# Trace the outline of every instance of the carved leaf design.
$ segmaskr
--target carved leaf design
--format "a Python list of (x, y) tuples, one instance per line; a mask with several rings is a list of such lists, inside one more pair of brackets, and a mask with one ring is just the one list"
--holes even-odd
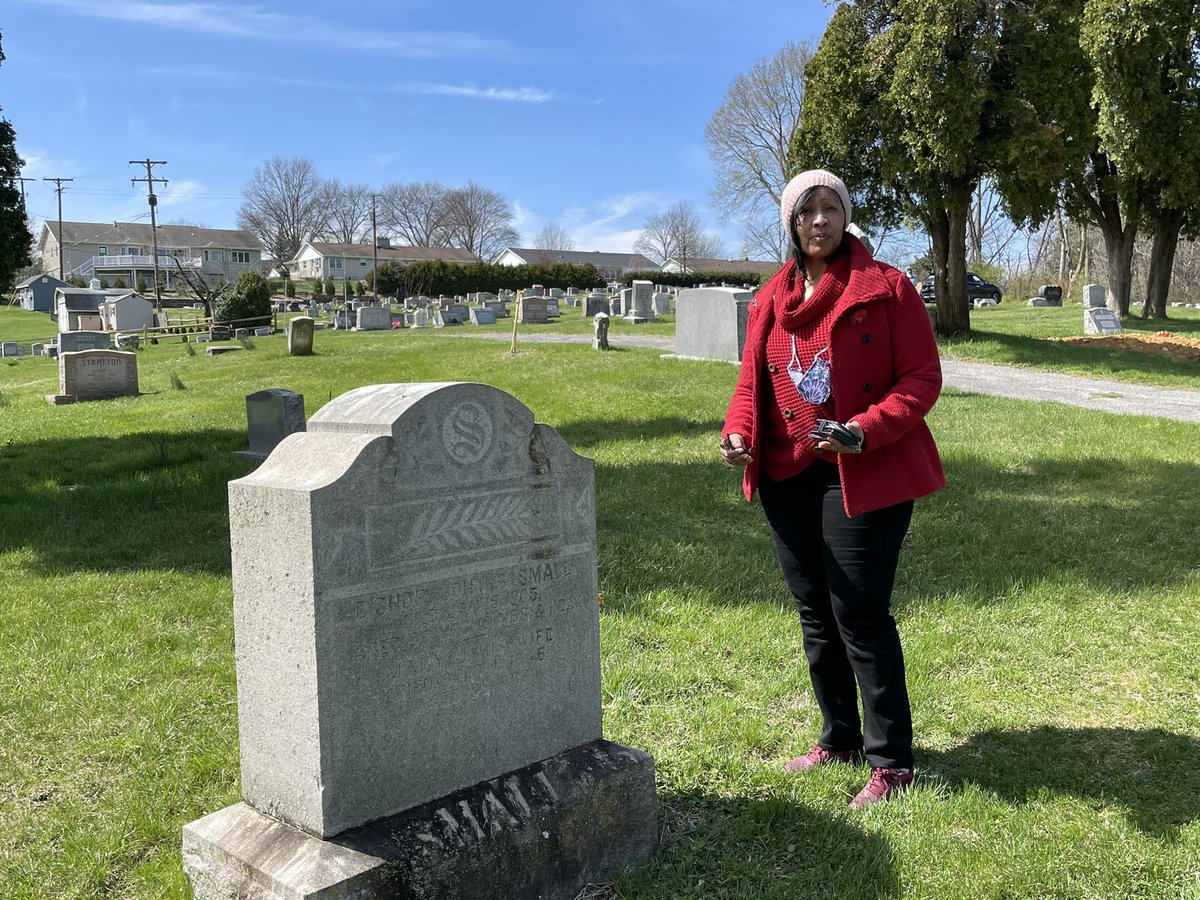
[(532, 536), (531, 516), (526, 497), (515, 493), (502, 493), (464, 499), (450, 499), (429, 504), (413, 511), (413, 526), (406, 538), (403, 550), (408, 550), (426, 541), (436, 542), (444, 547), (463, 548), (492, 545)]

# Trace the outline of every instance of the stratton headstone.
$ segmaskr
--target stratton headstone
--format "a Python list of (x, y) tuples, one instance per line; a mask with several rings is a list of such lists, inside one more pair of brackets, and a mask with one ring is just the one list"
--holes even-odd
[(296, 317), (289, 323), (287, 331), (288, 347), (288, 355), (293, 356), (312, 355), (315, 329), (315, 320), (311, 317)]
[[(484, 384), (369, 385), (340, 396), (313, 415), (307, 432), (286, 437), (256, 472), (229, 485), (229, 499), (243, 802), (198, 820), (183, 829), (183, 861), (198, 898), (433, 898), (569, 900), (612, 868), (646, 862), (658, 841), (652, 758), (602, 740), (593, 462), (578, 455), (516, 399)], [(280, 537), (301, 538), (298, 552), (277, 553)]]
[(46, 396), (51, 404), (65, 404), (80, 401), (107, 399), (124, 396), (138, 396), (139, 390), (136, 353), (111, 350), (87, 350), (75, 352), (67, 352), (59, 354), (59, 394)]
[(745, 339), (751, 292), (734, 288), (714, 287), (682, 290), (676, 299), (676, 355), (687, 358), (725, 360), (740, 363)]
[(246, 404), (249, 440), (249, 449), (237, 453), (257, 459), (266, 458), (284, 438), (293, 433), (305, 431), (306, 425), (303, 395), (284, 389), (272, 388), (246, 395)]

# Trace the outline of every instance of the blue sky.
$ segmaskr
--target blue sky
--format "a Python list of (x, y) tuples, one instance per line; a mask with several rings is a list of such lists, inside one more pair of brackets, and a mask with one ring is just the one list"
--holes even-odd
[(733, 79), (792, 39), (818, 42), (831, 11), (817, 0), (736, 4), (723, 0), (615, 0), (503, 3), (367, 0), (274, 2), (107, 0), (6, 0), (0, 25), (7, 62), (0, 68), (0, 107), (16, 129), (18, 150), (25, 159), (29, 210), (37, 220), (56, 216), (56, 196), (44, 176), (74, 177), (63, 197), (63, 218), (76, 221), (130, 220), (147, 213), (145, 185), (131, 186), (129, 178), (143, 176), (127, 160), (150, 157), (169, 161), (156, 173), (171, 180), (160, 192), (159, 221), (234, 227), (242, 190), (258, 164), (273, 156), (309, 156), (322, 176), (379, 188), (391, 181), (437, 180), (453, 186), (473, 180), (509, 199), (525, 243), (546, 223), (560, 224), (584, 250), (629, 251), (647, 216), (683, 199), (695, 204), (708, 228), (724, 236), (729, 254), (740, 254), (738, 227), (709, 206), (713, 175), (702, 132)]

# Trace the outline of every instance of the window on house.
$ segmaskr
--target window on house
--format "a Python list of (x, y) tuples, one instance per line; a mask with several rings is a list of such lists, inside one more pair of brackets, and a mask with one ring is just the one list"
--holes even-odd
[(139, 255), (140, 248), (131, 246), (125, 246), (127, 247), (122, 247), (120, 251), (121, 255)]
[(98, 255), (104, 257), (102, 256), (107, 256), (107, 246), (98, 246)]
[(213, 262), (222, 262), (222, 250), (206, 249), (203, 257), (204, 261)]
[(360, 267), (366, 267), (368, 264), (367, 260), (363, 259), (360, 259), (359, 264), (360, 262)]
[(247, 264), (251, 262), (251, 255), (249, 251), (235, 250), (230, 250), (231, 261), (235, 263)]
[(338, 269), (337, 270), (343, 269), (343, 265), (344, 261), (343, 258), (331, 257), (328, 261), (330, 270)]

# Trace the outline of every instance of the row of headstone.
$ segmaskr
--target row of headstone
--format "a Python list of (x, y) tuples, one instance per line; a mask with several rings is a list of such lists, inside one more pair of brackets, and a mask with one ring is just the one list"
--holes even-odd
[[(234, 897), (483, 898), (569, 900), (616, 868), (648, 863), (659, 840), (652, 757), (602, 739), (594, 466), (513, 397), (483, 384), (376, 384), (352, 390), (327, 404), (301, 430), (282, 438), (256, 472), (229, 484), (229, 498), (242, 802), (188, 824), (183, 831), (183, 862), (197, 900)], [(278, 553), (280, 535), (305, 535), (293, 551)]]

